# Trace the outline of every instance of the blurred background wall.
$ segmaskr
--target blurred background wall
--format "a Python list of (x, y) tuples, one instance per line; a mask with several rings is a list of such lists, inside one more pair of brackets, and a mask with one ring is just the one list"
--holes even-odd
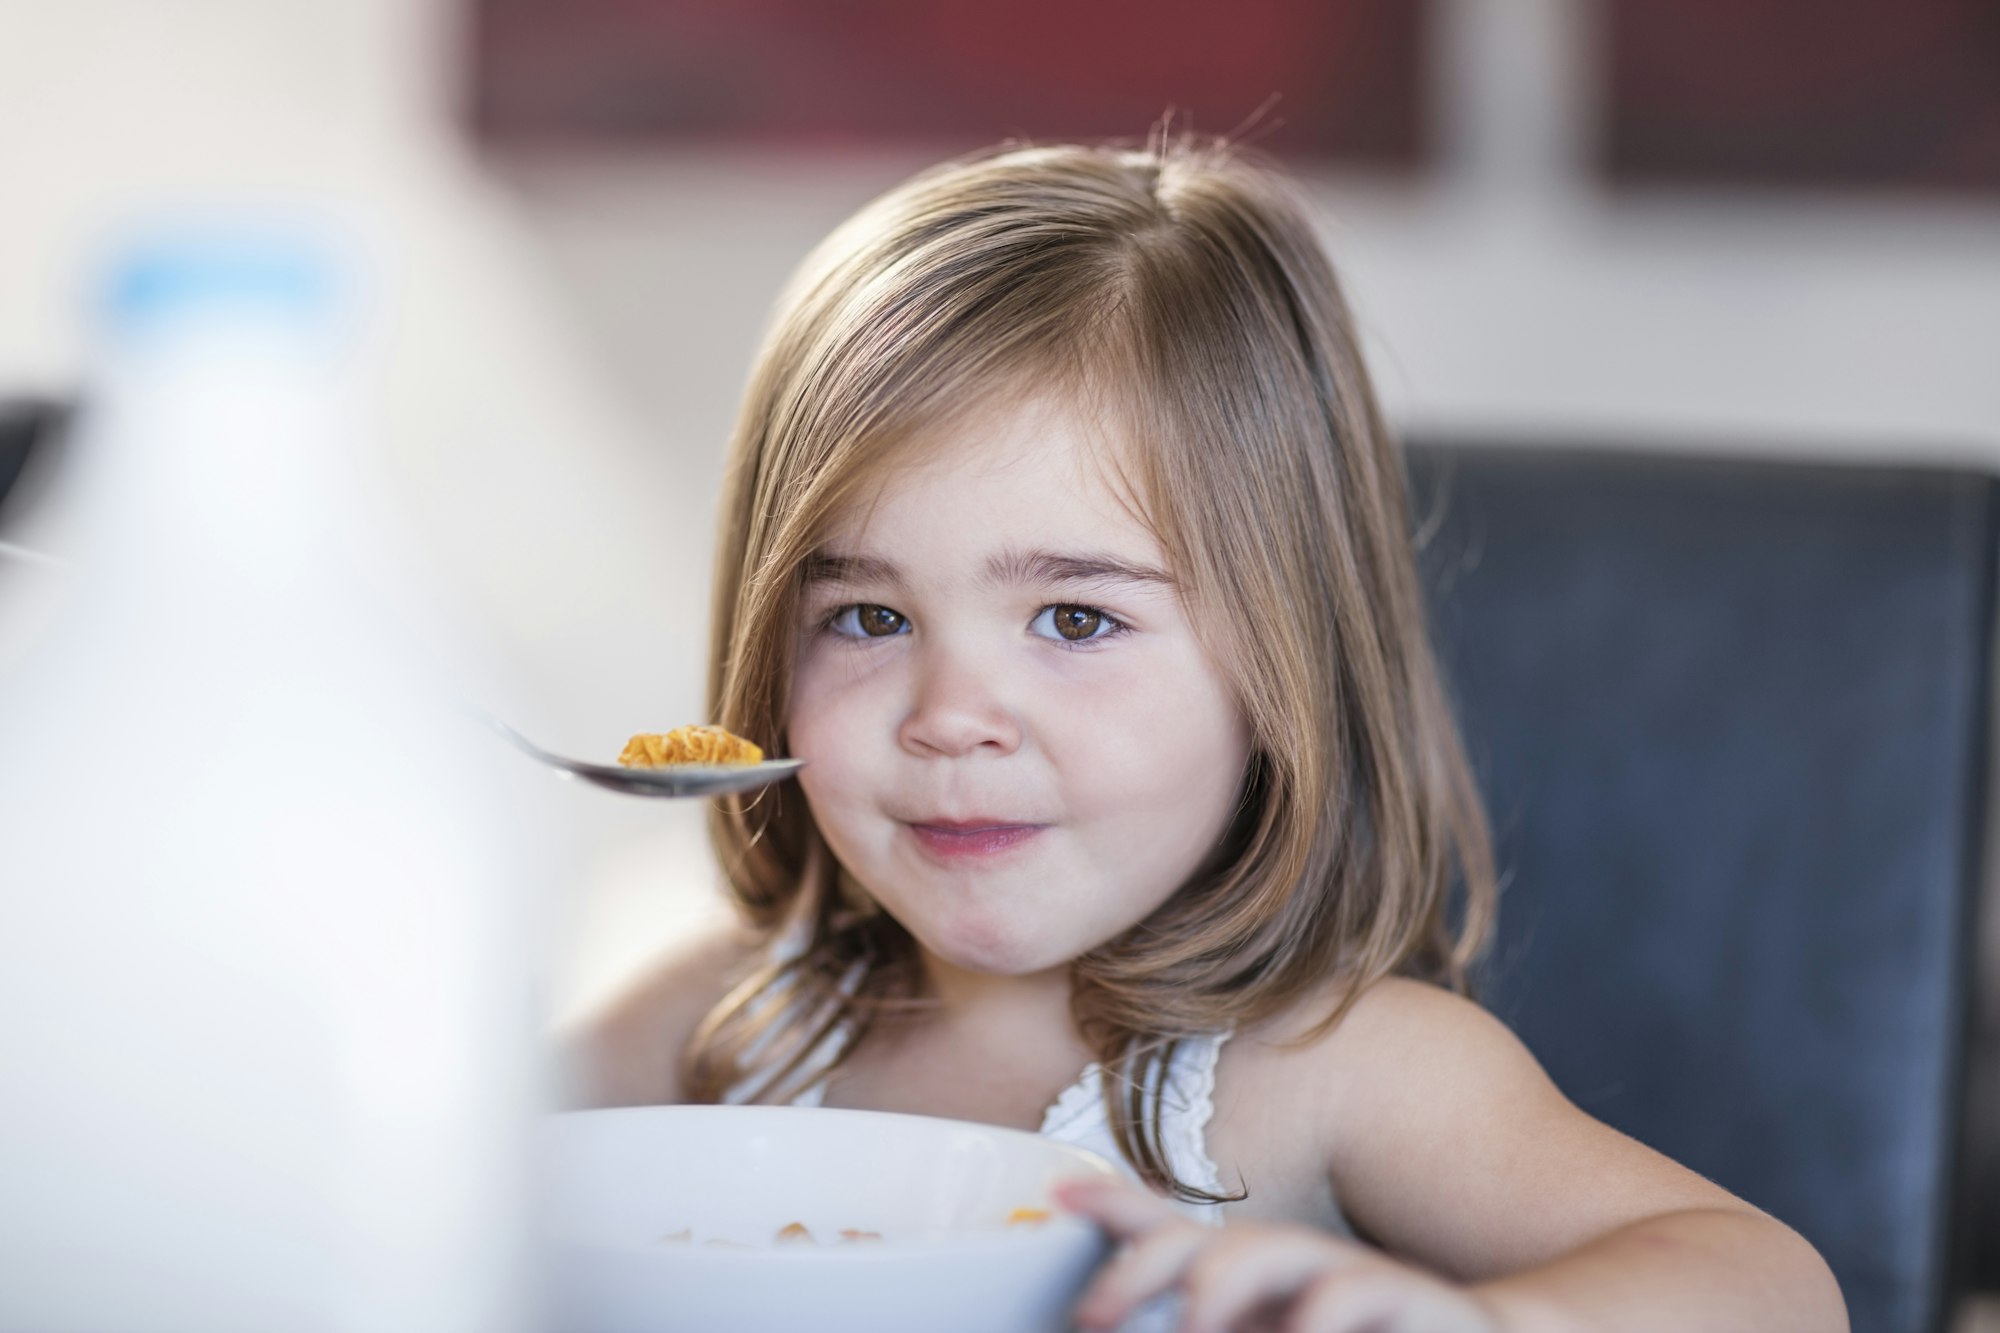
[[(914, 126), (873, 104), (769, 111), (769, 97), (725, 108), (616, 94), (656, 84), (675, 22), (727, 53), (748, 12), (776, 25), (828, 6), (625, 5), (446, 0), (0, 0), (0, 395), (72, 393), (89, 366), (83, 289), (100, 246), (130, 220), (202, 200), (302, 200), (363, 236), (373, 257), (383, 441), (440, 579), (485, 633), (523, 728), (551, 748), (610, 757), (627, 734), (701, 716), (708, 549), (721, 452), (769, 304), (792, 265), (852, 208), (923, 164), (1024, 127), (967, 111)], [(1367, 85), (1345, 101), (1259, 82), (1299, 6), (1150, 6), (1151, 25), (1278, 23), (1215, 87), (1218, 106), (1169, 93), (1129, 120), (1115, 103), (1078, 103), (1078, 132), (1142, 136), (1168, 105), (1197, 130), (1232, 130), (1287, 155), (1315, 193), (1392, 418), (1410, 434), (1992, 466), (2000, 454), (2000, 24), (1990, 6), (1931, 0), (1879, 29), (1846, 5), (1817, 37), (1791, 4), (1645, 6), (1569, 0), (1439, 0), (1350, 8), (1396, 68), (1344, 71)], [(550, 785), (564, 831), (547, 962), (549, 1011), (570, 1012), (615, 984), (713, 898), (699, 811)], [(1059, 7), (1029, 5), (1009, 41), (1029, 90), (1053, 68), (1037, 43), (1063, 44)], [(0, 661), (32, 633), (35, 571), (0, 606)], [(61, 555), (65, 524), (55, 504), (11, 528), (11, 541)], [(1717, 74), (1693, 109), (1671, 75), (1691, 61)], [(1139, 50), (1148, 25), (1099, 21), (1090, 35)], [(775, 45), (769, 59), (814, 69), (813, 49)], [(898, 5), (876, 6), (877, 30), (896, 31)], [(1743, 61), (1799, 50), (1794, 68)], [(921, 45), (874, 59), (922, 61)]]

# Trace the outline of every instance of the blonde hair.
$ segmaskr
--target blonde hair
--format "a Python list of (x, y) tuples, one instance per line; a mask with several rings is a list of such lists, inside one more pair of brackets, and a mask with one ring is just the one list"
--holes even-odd
[[(1072, 963), (1073, 1017), (1101, 1063), (1116, 1141), (1143, 1178), (1184, 1198), (1214, 1199), (1173, 1176), (1162, 1148), (1155, 1086), (1177, 1039), (1265, 1020), (1333, 983), (1336, 1002), (1313, 1036), (1335, 1025), (1369, 984), (1396, 973), (1463, 990), (1490, 930), (1497, 896), (1487, 826), (1427, 639), (1401, 457), (1381, 417), (1336, 277), (1291, 186), (1269, 162), (1222, 140), (1160, 134), (1145, 147), (1010, 145), (928, 169), (868, 204), (813, 250), (780, 298), (730, 446), (716, 564), (709, 700), (716, 723), (782, 747), (803, 567), (833, 517), (870, 482), (900, 441), (1014, 385), (1059, 383), (1125, 425), (1127, 477), (1168, 557), (1204, 646), (1232, 681), (1254, 742), (1239, 809), (1221, 854), (1142, 923)], [(790, 1093), (812, 1048), (843, 1024), (860, 1040), (880, 1013), (919, 1002), (915, 943), (835, 863), (797, 790), (717, 803), (711, 829), (737, 906), (768, 940), (793, 931), (798, 955), (768, 958), (707, 1016), (687, 1051), (686, 1085), (698, 1101), (758, 1079), (760, 1098)]]

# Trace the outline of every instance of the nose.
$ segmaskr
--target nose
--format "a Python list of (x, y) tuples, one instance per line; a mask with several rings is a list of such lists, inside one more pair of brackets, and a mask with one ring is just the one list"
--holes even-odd
[(915, 656), (916, 680), (911, 707), (899, 726), (898, 741), (905, 751), (919, 757), (967, 757), (985, 750), (996, 756), (1014, 753), (1022, 743), (1022, 726), (1014, 710), (1008, 705), (1000, 677), (1002, 668), (993, 654), (970, 651), (963, 645), (955, 647), (934, 640)]

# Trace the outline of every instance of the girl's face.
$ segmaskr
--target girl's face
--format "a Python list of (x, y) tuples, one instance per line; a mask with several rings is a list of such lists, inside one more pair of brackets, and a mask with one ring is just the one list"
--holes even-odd
[(1065, 408), (1046, 401), (987, 410), (911, 447), (912, 464), (890, 474), (877, 496), (836, 522), (808, 568), (787, 734), (815, 820), (841, 864), (934, 956), (959, 968), (1020, 976), (1063, 965), (1146, 918), (1205, 861), (1229, 827), (1249, 755), (1249, 735), (1226, 681), (1199, 646), (1157, 543), (1103, 476), (1083, 424)]

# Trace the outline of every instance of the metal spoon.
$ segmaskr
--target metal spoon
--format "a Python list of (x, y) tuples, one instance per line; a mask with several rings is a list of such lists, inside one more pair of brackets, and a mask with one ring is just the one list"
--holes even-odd
[(505, 723), (485, 713), (474, 714), (525, 754), (567, 776), (617, 792), (648, 797), (687, 798), (710, 797), (758, 789), (791, 776), (806, 762), (799, 759), (770, 760), (748, 765), (680, 765), (658, 768), (635, 768), (587, 763), (562, 757), (537, 747)]

